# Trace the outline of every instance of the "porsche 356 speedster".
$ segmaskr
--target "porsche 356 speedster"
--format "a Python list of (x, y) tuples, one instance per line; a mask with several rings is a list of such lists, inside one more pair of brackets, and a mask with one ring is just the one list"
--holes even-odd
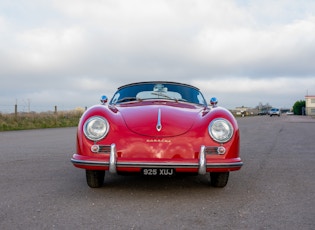
[(243, 163), (239, 155), (240, 145), (239, 129), (236, 119), (227, 109), (217, 106), (217, 98), (211, 98), (209, 105), (198, 88), (187, 84), (163, 81), (153, 81), (151, 82), (139, 82), (120, 86), (109, 102), (106, 96), (101, 96), (101, 103), (86, 110), (80, 119), (77, 131), (77, 138), (76, 151), (70, 159), (74, 166), (86, 170), (86, 178), (88, 186), (94, 188), (103, 186), (105, 176), (105, 172), (120, 174), (137, 173), (149, 176), (170, 176), (182, 173), (187, 173), (199, 175), (210, 175), (210, 184), (215, 187), (223, 187), (227, 184), (230, 171), (238, 170), (242, 167)]

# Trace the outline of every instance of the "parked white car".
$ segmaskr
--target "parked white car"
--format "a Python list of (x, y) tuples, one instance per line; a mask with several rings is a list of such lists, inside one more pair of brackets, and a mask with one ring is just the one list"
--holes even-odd
[(273, 109), (269, 110), (268, 114), (271, 116), (278, 115), (276, 116), (280, 116), (280, 109), (276, 108), (271, 108)]

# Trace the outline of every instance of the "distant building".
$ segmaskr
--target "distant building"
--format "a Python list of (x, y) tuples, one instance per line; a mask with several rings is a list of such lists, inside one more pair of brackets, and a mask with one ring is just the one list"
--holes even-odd
[(306, 96), (305, 97), (305, 111), (306, 115), (313, 116), (315, 115), (315, 95), (313, 96), (308, 95)]
[(255, 113), (255, 115), (259, 112), (257, 111), (259, 110), (255, 109), (249, 107), (241, 106), (242, 107), (237, 107), (233, 110), (232, 111), (233, 114), (239, 116), (245, 116), (254, 115)]

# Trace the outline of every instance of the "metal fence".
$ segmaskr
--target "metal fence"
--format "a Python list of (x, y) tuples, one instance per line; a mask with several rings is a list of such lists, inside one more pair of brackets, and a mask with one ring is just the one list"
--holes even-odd
[(24, 104), (16, 104), (14, 105), (0, 105), (0, 114), (4, 114), (31, 113), (51, 112), (56, 113), (59, 111), (68, 111), (75, 110), (79, 108), (86, 110), (87, 108), (86, 106), (82, 107), (73, 107), (58, 105), (60, 106), (55, 105), (39, 106), (31, 106), (31, 107)]

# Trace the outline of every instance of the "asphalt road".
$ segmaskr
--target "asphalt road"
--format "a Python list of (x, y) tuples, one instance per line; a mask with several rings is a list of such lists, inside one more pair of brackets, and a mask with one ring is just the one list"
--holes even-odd
[(315, 229), (315, 166), (315, 119), (291, 116), (273, 117), (264, 116), (238, 119), (241, 132), (241, 155), (244, 162), (243, 168), (239, 171), (231, 173), (227, 187), (221, 189), (208, 186), (210, 176), (164, 177), (120, 176), (107, 174), (105, 178), (105, 187), (98, 189), (91, 189), (86, 184), (84, 170), (74, 168), (70, 162), (70, 158), (75, 149), (75, 128), (49, 129), (41, 130), (4, 132), (0, 133), (0, 229), (160, 229)]

